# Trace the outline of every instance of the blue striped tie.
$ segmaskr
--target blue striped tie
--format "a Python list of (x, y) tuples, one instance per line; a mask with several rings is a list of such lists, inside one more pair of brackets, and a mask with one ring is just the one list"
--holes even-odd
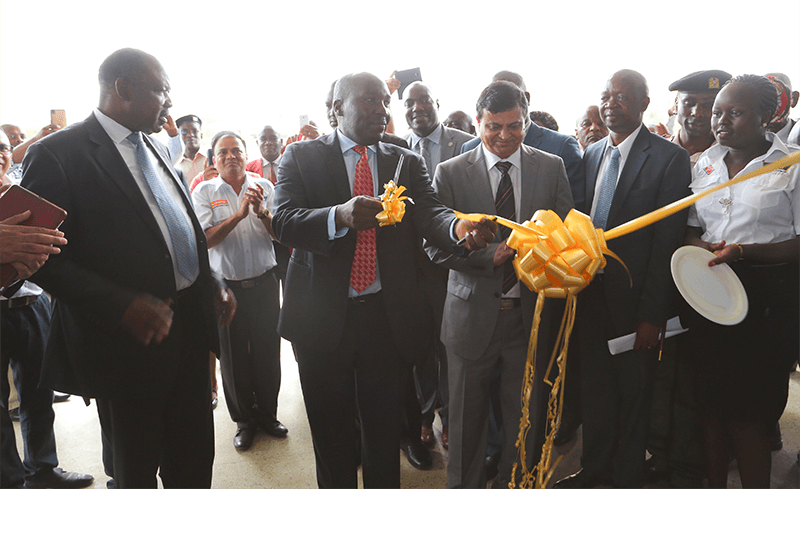
[(164, 217), (176, 256), (177, 269), (180, 274), (189, 280), (193, 280), (199, 266), (197, 247), (193, 232), (188, 220), (168, 192), (152, 164), (140, 132), (133, 132), (126, 138), (136, 146), (137, 161)]
[(611, 158), (607, 167), (599, 193), (593, 222), (596, 228), (606, 229), (607, 220), (614, 194), (619, 170), (620, 153), (618, 147), (613, 147)]

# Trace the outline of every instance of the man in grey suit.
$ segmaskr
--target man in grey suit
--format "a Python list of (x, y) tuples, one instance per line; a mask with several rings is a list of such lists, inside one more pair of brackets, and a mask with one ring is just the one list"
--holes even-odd
[[(684, 210), (657, 223), (609, 242), (609, 248), (627, 265), (627, 271), (619, 262), (611, 261), (579, 295), (575, 329), (580, 343), (580, 389), (583, 430), (582, 470), (556, 483), (556, 488), (586, 488), (609, 483), (621, 488), (641, 488), (645, 478), (645, 453), (654, 373), (658, 355), (659, 331), (667, 320), (674, 289), (670, 273), (670, 256), (682, 244), (687, 214)], [(642, 124), (643, 114), (649, 104), (647, 82), (640, 73), (623, 69), (609, 79), (601, 95), (600, 113), (610, 132), (608, 137), (589, 146), (585, 154), (584, 202), (576, 202), (576, 208), (590, 215), (597, 229), (613, 228), (688, 195), (691, 176), (689, 154), (681, 147), (649, 132)], [(633, 350), (613, 355), (609, 351), (607, 341), (631, 333), (636, 335)]]
[[(411, 413), (415, 406), (410, 397), (406, 403), (406, 414), (410, 432), (420, 429), (422, 443), (429, 445), (435, 443), (432, 426), (437, 406), (441, 406), (439, 413), (442, 425), (442, 445), (446, 450), (449, 446), (448, 389), (447, 384), (447, 361), (445, 348), (439, 338), (446, 290), (448, 269), (432, 264), (425, 255), (423, 259), (426, 291), (432, 308), (435, 321), (431, 350), (414, 368), (414, 380), (410, 380), (411, 391), (405, 392), (421, 403), (421, 412)], [(439, 103), (429, 87), (421, 82), (414, 82), (409, 86), (404, 104), (406, 112), (406, 119), (411, 131), (404, 137), (411, 149), (423, 156), (430, 175), (434, 175), (437, 166), (459, 154), (461, 145), (475, 137), (462, 131), (444, 126), (438, 117)], [(409, 438), (414, 442), (414, 435)]]
[[(442, 340), (447, 348), (450, 397), (450, 443), (447, 484), (451, 488), (477, 488), (486, 486), (484, 463), (488, 432), (490, 379), (496, 367), (500, 370), (500, 397), (505, 427), (500, 472), (495, 480), (494, 487), (507, 485), (516, 453), (514, 448), (521, 413), (520, 393), (536, 296), (517, 280), (510, 263), (515, 253), (504, 241), (508, 235), (502, 232), (486, 249), (461, 258), (430, 246), (426, 249), (433, 260), (450, 268), (442, 329)], [(527, 98), (519, 87), (504, 81), (491, 83), (481, 94), (477, 106), (481, 146), (439, 165), (434, 180), (434, 187), (443, 203), (461, 212), (495, 214), (521, 222), (532, 218), (537, 209), (551, 209), (564, 218), (574, 204), (562, 159), (521, 144), (529, 123)], [(548, 343), (549, 313), (544, 312), (538, 349), (545, 351)], [(540, 401), (531, 408), (535, 434), (543, 422), (538, 409)], [(529, 458), (534, 458), (534, 438), (529, 439)]]
[[(557, 156), (563, 160), (569, 181), (573, 188), (573, 197), (577, 205), (580, 193), (575, 184), (582, 183), (581, 152), (577, 140), (573, 137), (541, 127), (531, 121), (524, 138), (523, 144), (527, 145)], [(493, 76), (492, 81), (508, 81), (518, 86), (524, 93), (529, 104), (531, 99), (523, 78), (515, 72), (505, 70), (497, 73)], [(473, 149), (480, 143), (477, 138), (462, 145), (461, 154)]]

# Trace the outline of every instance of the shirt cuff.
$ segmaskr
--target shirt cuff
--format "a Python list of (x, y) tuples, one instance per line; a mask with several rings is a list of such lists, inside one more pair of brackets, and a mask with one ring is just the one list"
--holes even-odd
[(335, 240), (336, 238), (340, 238), (347, 234), (349, 228), (345, 227), (337, 231), (336, 226), (335, 218), (336, 206), (330, 208), (327, 221), (328, 223), (328, 240)]

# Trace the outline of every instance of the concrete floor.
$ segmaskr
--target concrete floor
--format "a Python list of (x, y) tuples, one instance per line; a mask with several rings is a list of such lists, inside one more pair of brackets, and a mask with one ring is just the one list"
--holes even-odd
[[(289, 429), (289, 435), (283, 439), (274, 438), (262, 432), (258, 433), (251, 449), (245, 452), (236, 451), (232, 443), (236, 426), (230, 419), (225, 405), (224, 392), (220, 391), (219, 405), (215, 412), (216, 442), (216, 455), (212, 488), (219, 489), (243, 488), (254, 489), (316, 488), (312, 442), (301, 395), (297, 368), (290, 345), (284, 341), (282, 349), (282, 365), (283, 379), (279, 402), (279, 418)], [(67, 470), (91, 473), (97, 478), (91, 488), (104, 489), (107, 478), (103, 473), (100, 448), (100, 432), (95, 405), (86, 407), (80, 398), (72, 397), (69, 401), (55, 405), (56, 417), (56, 435), (60, 465)], [(781, 420), (784, 444), (783, 450), (773, 453), (772, 488), (800, 488), (797, 459), (800, 442), (800, 372), (794, 372), (791, 379), (789, 404)], [(401, 451), (401, 484), (403, 488), (432, 489), (445, 487), (447, 451), (442, 448), (439, 438), (441, 429), (437, 417), (434, 427), (438, 444), (432, 449), (433, 467), (427, 471), (420, 471), (410, 466)], [(580, 433), (577, 439), (557, 450), (564, 455), (551, 480), (557, 480), (579, 469), (581, 442)], [(733, 462), (729, 485), (732, 489), (740, 486), (737, 471)], [(16, 423), (18, 446), (21, 450), (21, 436)], [(666, 483), (650, 488), (666, 488)]]

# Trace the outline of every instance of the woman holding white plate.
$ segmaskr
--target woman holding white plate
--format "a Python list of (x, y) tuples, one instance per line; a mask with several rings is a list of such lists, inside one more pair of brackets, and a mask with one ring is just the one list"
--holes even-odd
[[(721, 325), (693, 313), (689, 319), (698, 363), (698, 399), (702, 408), (709, 488), (726, 488), (730, 454), (736, 457), (743, 488), (769, 488), (771, 465), (770, 434), (785, 408), (788, 395), (789, 373), (798, 359), (798, 261), (800, 257), (800, 169), (798, 165), (763, 175), (721, 190), (702, 199), (690, 208), (685, 243), (703, 248), (717, 256), (709, 261), (709, 267), (725, 263), (731, 267), (744, 285), (749, 303), (747, 315), (741, 323), (733, 326)], [(786, 156), (799, 147), (788, 147), (766, 129), (776, 108), (777, 94), (772, 84), (763, 76), (743, 75), (731, 79), (718, 94), (713, 107), (711, 125), (718, 142), (703, 154), (693, 169), (692, 192), (697, 193)]]

